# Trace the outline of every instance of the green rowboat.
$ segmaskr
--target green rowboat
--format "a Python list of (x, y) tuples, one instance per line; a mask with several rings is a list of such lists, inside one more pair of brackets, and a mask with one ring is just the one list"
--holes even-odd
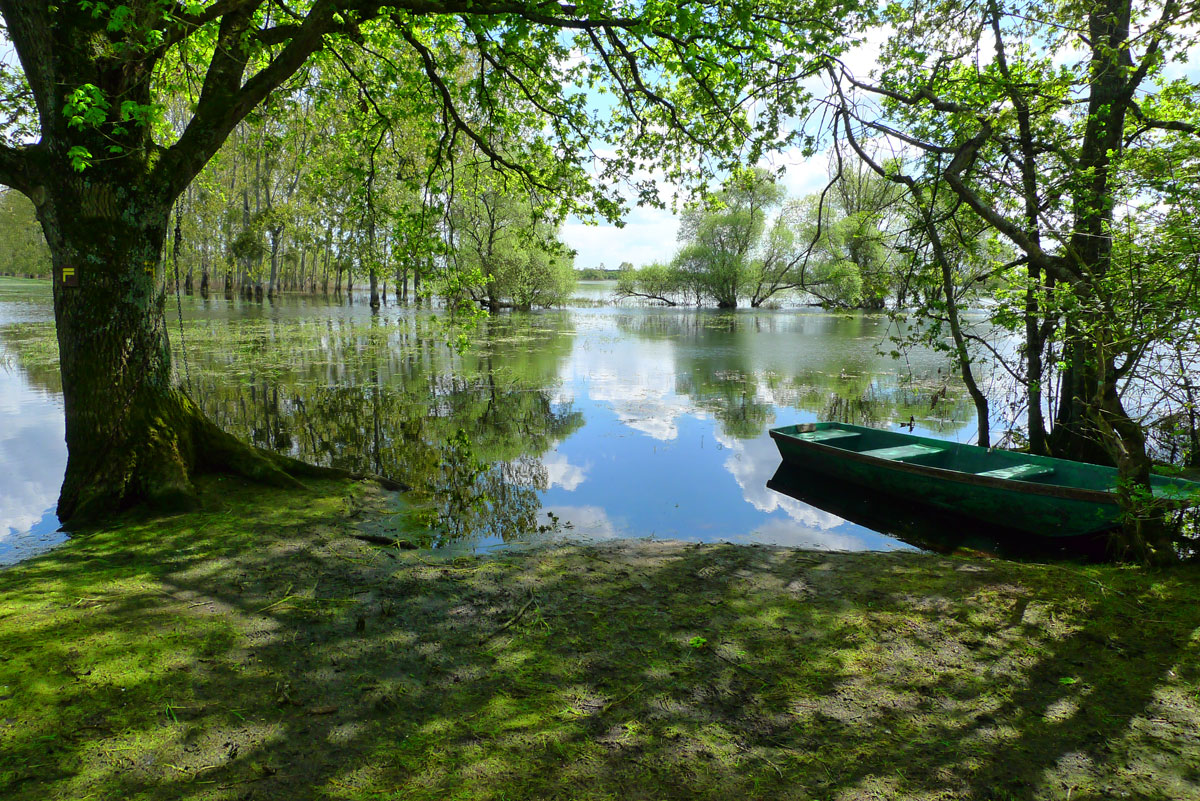
[[(1117, 472), (1114, 468), (969, 445), (839, 423), (813, 423), (779, 428), (769, 431), (786, 463), (852, 484), (906, 498), (972, 518), (1041, 537), (1076, 537), (1109, 530), (1119, 523), (1119, 508), (1115, 492)], [(1183, 506), (1200, 504), (1200, 483), (1172, 477), (1153, 476), (1154, 495), (1175, 500)]]

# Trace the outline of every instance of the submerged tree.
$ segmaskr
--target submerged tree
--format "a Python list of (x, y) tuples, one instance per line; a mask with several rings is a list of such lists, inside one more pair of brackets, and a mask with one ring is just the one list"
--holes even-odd
[(639, 268), (623, 270), (618, 274), (616, 292), (617, 297), (647, 300), (675, 307), (687, 293), (687, 277), (677, 270), (673, 265), (656, 262)]
[(683, 245), (673, 262), (676, 270), (691, 276), (702, 292), (721, 308), (736, 308), (739, 299), (753, 283), (752, 266), (764, 232), (768, 214), (782, 202), (785, 191), (765, 169), (738, 171), (727, 180), (721, 191), (705, 202), (689, 208), (682, 214), (679, 237)]
[(457, 170), (463, 174), (450, 201), (447, 228), (448, 268), (457, 274), (455, 283), (471, 296), (472, 300), (491, 310), (508, 307), (523, 310), (559, 304), (566, 298), (574, 281), (571, 253), (558, 236), (558, 227), (552, 219), (554, 210), (541, 203), (538, 194), (523, 193), (518, 182), (475, 160)]

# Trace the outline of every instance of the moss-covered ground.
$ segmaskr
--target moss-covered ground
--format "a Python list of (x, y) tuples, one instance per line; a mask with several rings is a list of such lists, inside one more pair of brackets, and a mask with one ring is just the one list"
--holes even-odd
[(350, 537), (358, 522), (397, 502), (367, 484), (329, 483), (296, 495), (214, 479), (204, 482), (205, 511), (171, 518), (122, 520), (0, 574), (0, 799), (69, 799), (819, 799), (1200, 798), (1200, 575), (1195, 571), (1024, 564), (913, 554), (827, 554), (783, 549), (642, 542), (545, 548), (478, 559), (381, 548)]

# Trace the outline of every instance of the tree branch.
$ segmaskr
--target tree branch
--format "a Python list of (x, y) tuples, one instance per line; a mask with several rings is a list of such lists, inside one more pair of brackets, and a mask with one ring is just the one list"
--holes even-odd
[(7, 33), (18, 55), (26, 81), (33, 92), (43, 130), (47, 129), (47, 122), (53, 118), (56, 102), (54, 98), (55, 86), (54, 67), (56, 62), (52, 55), (49, 13), (46, 4), (31, 2), (27, 0), (0, 0), (0, 13), (7, 25)]
[(251, 10), (261, 5), (264, 0), (219, 0), (213, 4), (195, 13), (188, 13), (181, 3), (176, 2), (173, 8), (168, 13), (171, 18), (161, 48), (162, 52), (193, 34), (199, 28), (217, 20), (227, 14)]
[[(947, 152), (954, 153), (950, 163), (942, 173), (946, 182), (958, 197), (982, 219), (1018, 246), (1030, 259), (1051, 272), (1068, 279), (1075, 277), (1066, 275), (1063, 260), (1046, 253), (1037, 238), (1009, 219), (979, 197), (964, 181), (962, 175), (975, 160), (980, 150), (992, 135), (992, 122), (986, 118), (976, 117), (980, 127), (977, 134)], [(936, 110), (958, 113), (969, 110), (959, 104), (941, 101), (925, 87), (910, 96), (854, 80), (843, 68), (842, 73), (853, 87), (872, 93), (878, 93), (911, 106), (927, 103)], [(850, 106), (842, 92), (840, 83), (831, 70), (840, 103), (840, 109), (851, 144), (860, 157), (866, 160), (850, 130), (849, 121), (851, 117)], [(875, 167), (885, 177), (890, 177)]]
[(982, 119), (978, 133), (958, 147), (953, 158), (943, 173), (945, 180), (958, 197), (980, 217), (1019, 247), (1031, 261), (1068, 280), (1078, 277), (1065, 274), (1066, 267), (1062, 259), (1050, 256), (1042, 247), (1039, 240), (980, 198), (963, 180), (962, 174), (975, 159), (979, 151), (993, 132), (990, 120)]
[(528, 170), (510, 161), (497, 151), (476, 131), (460, 115), (449, 90), (439, 73), (432, 52), (418, 40), (411, 30), (402, 27), (400, 34), (417, 52), (421, 58), (424, 71), (441, 100), (443, 108), (457, 130), (462, 131), (489, 159), (519, 175), (525, 176), (532, 184), (552, 191), (552, 187), (545, 186), (536, 180)]
[(253, 3), (248, 3), (223, 16), (217, 44), (193, 118), (178, 141), (168, 149), (155, 169), (154, 177), (170, 196), (178, 194), (199, 172), (220, 147), (234, 127), (272, 91), (287, 81), (322, 44), (322, 36), (336, 26), (333, 19), (337, 5), (327, 0), (318, 0), (293, 37), (264, 67), (242, 85), (242, 79), (250, 54), (245, 37), (253, 23)]
[(1129, 106), (1135, 117), (1147, 128), (1175, 131), (1195, 135), (1200, 135), (1200, 126), (1176, 120), (1161, 120), (1148, 117), (1136, 101), (1131, 100)]

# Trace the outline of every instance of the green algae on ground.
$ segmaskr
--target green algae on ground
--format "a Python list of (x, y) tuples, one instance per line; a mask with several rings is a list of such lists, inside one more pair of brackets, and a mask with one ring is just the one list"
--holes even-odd
[(1200, 583), (1194, 567), (1164, 571), (984, 562), (917, 554), (827, 554), (775, 548), (643, 542), (593, 546), (556, 546), (480, 559), (373, 547), (353, 538), (356, 521), (394, 512), (395, 499), (366, 485), (330, 482), (296, 495), (215, 479), (204, 481), (205, 512), (162, 519), (126, 519), (0, 574), (0, 796), (6, 799), (771, 798), (1200, 798)]

